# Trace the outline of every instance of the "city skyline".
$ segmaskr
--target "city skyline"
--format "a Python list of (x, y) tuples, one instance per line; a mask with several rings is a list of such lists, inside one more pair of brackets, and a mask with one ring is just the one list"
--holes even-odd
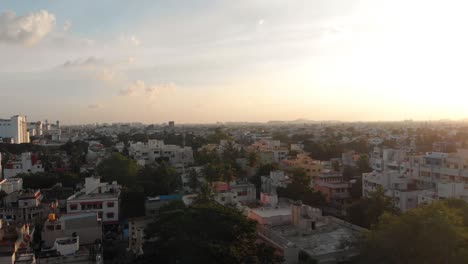
[(444, 4), (421, 1), (345, 1), (306, 1), (288, 2), (287, 6), (281, 1), (222, 1), (215, 4), (209, 1), (194, 1), (187, 3), (156, 1), (140, 1), (138, 5), (122, 1), (19, 1), (6, 0), (0, 8), (0, 97), (0, 117), (7, 118), (18, 113), (27, 115), (29, 120), (63, 120), (65, 124), (128, 122), (158, 123), (174, 120), (178, 123), (208, 123), (236, 121), (265, 122), (272, 120), (293, 120), (301, 118), (312, 120), (369, 121), (463, 119), (468, 117), (468, 109), (464, 107), (466, 80), (462, 70), (468, 54), (464, 47), (468, 39), (463, 33), (463, 26), (468, 22), (463, 13), (467, 5), (453, 0)]

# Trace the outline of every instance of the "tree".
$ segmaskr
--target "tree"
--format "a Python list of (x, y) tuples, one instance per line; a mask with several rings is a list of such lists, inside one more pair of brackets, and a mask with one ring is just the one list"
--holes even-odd
[(194, 169), (193, 169), (189, 171), (189, 180), (188, 185), (192, 191), (196, 191), (200, 186), (200, 183), (199, 176), (196, 170)]
[(292, 171), (292, 182), (297, 184), (302, 185), (309, 187), (311, 182), (311, 178), (310, 177), (304, 169), (300, 168), (294, 168)]
[(362, 197), (362, 179), (361, 177), (359, 178), (353, 182), (351, 187), (350, 194), (351, 198), (356, 199), (358, 199)]
[(121, 206), (122, 216), (125, 218), (139, 217), (145, 215), (145, 200), (146, 196), (141, 186), (134, 186), (129, 188), (125, 186), (122, 190), (120, 198), (121, 200)]
[(466, 224), (467, 219), (465, 214), (467, 206), (465, 202), (462, 208), (453, 207), (450, 202), (440, 201), (408, 211), (400, 216), (392, 215), (387, 213), (383, 215), (378, 223), (365, 237), (363, 242), (362, 253), (363, 263), (381, 263), (385, 264), (408, 263), (424, 263), (428, 264), (445, 263), (468, 263), (468, 228)]
[(259, 157), (256, 152), (252, 151), (253, 152), (250, 152), (248, 156), (249, 164), (250, 167), (254, 167), (258, 164), (259, 160)]
[(339, 172), (340, 170), (340, 164), (339, 162), (335, 160), (335, 161), (332, 162), (332, 166), (334, 171)]
[(113, 153), (110, 157), (104, 160), (97, 166), (97, 170), (103, 181), (116, 181), (120, 184), (128, 186), (132, 185), (135, 182), (138, 168), (135, 161), (126, 157), (119, 153)]
[(182, 207), (178, 206), (173, 210), (163, 210), (155, 221), (149, 225), (145, 232), (147, 238), (156, 238), (145, 243), (144, 250), (143, 263), (259, 263), (281, 263), (274, 254), (274, 250), (267, 249), (265, 245), (260, 246), (256, 245), (256, 223), (246, 218), (237, 210), (225, 207), (214, 202), (198, 203), (190, 207)]
[(357, 161), (357, 166), (360, 174), (365, 173), (367, 173), (372, 172), (372, 168), (370, 167), (369, 158), (367, 155), (361, 155)]
[(145, 195), (164, 195), (171, 194), (175, 192), (181, 188), (182, 184), (180, 176), (174, 168), (165, 162), (161, 162), (158, 166), (146, 166), (141, 170), (139, 172), (136, 179), (138, 185), (143, 187)]
[(371, 193), (368, 197), (364, 197), (348, 206), (347, 210), (348, 220), (353, 224), (367, 228), (371, 227), (378, 222), (379, 218), (386, 212), (393, 213), (397, 213), (390, 199), (384, 195), (384, 191), (382, 188), (378, 188), (376, 191)]

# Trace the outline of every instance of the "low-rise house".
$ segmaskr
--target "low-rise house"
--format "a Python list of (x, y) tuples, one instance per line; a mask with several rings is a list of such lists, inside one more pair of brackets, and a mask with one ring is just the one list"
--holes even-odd
[(0, 210), (0, 219), (2, 219), (9, 222), (14, 221), (21, 221), (29, 223), (33, 221), (37, 217), (43, 217), (45, 210), (41, 203), (42, 197), (40, 190), (29, 190), (21, 190), (13, 192), (4, 197), (3, 202), (3, 206)]
[(95, 244), (97, 240), (102, 240), (102, 222), (97, 218), (97, 214), (94, 212), (89, 212), (87, 213), (83, 213), (68, 215), (58, 216), (54, 214), (50, 214), (48, 218), (45, 222), (42, 231), (42, 238), (45, 247), (52, 247), (58, 238), (67, 237), (80, 236), (79, 245), (90, 245)]
[(44, 172), (44, 168), (41, 161), (39, 160), (37, 155), (30, 152), (26, 152), (18, 156), (14, 156), (6, 162), (4, 169), (4, 178), (12, 178), (19, 174), (26, 174), (31, 173)]
[(129, 251), (136, 255), (142, 255), (143, 253), (143, 245), (145, 241), (145, 237), (144, 230), (148, 224), (152, 221), (153, 221), (153, 218), (143, 217), (139, 218), (137, 218), (129, 219), (129, 245), (127, 249)]
[(191, 147), (182, 147), (174, 145), (165, 145), (163, 141), (159, 140), (150, 140), (146, 143), (139, 142), (135, 143), (131, 143), (129, 149), (129, 156), (137, 161), (138, 164), (143, 166), (156, 163), (162, 160), (166, 160), (173, 165), (181, 164), (187, 166), (194, 162), (193, 155), (193, 151)]
[(104, 224), (116, 224), (119, 220), (119, 199), (121, 191), (121, 186), (115, 181), (111, 183), (101, 182), (99, 177), (86, 177), (84, 187), (79, 191), (67, 199), (67, 214), (74, 214), (84, 212), (95, 212), (98, 214), (98, 218), (102, 220)]
[(320, 209), (304, 205), (300, 202), (296, 202), (291, 204), (280, 204), (275, 207), (266, 207), (251, 209), (248, 215), (249, 218), (258, 221), (257, 229), (259, 238), (279, 251), (283, 256), (286, 263), (300, 263), (298, 258), (306, 258), (313, 263), (336, 263), (348, 261), (360, 253), (356, 245), (360, 236), (364, 229), (343, 221), (331, 216), (323, 216)]
[(19, 191), (23, 189), (23, 180), (20, 178), (6, 178), (8, 179), (3, 179), (0, 183), (0, 191), (4, 191), (5, 193), (9, 194), (13, 192)]

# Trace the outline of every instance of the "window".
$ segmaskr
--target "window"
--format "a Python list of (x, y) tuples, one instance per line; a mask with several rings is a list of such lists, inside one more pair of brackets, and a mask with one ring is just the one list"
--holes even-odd
[(54, 225), (48, 225), (47, 227), (46, 225), (46, 229), (50, 231), (53, 231), (54, 229)]
[(114, 213), (113, 212), (109, 212), (106, 214), (107, 218), (112, 219), (110, 218), (114, 218)]
[(56, 225), (55, 228), (55, 230), (61, 230), (61, 225)]
[(102, 219), (103, 215), (103, 213), (102, 212), (98, 212), (98, 218), (101, 219)]
[(107, 202), (107, 207), (112, 208), (114, 207), (114, 202)]

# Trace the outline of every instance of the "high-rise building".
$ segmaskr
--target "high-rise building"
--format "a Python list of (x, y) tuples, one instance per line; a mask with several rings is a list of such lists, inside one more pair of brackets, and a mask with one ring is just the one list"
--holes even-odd
[(5, 139), (12, 139), (8, 141), (14, 143), (16, 144), (27, 143), (30, 143), (28, 128), (28, 124), (26, 116), (16, 115), (8, 119), (0, 119), (0, 138)]

